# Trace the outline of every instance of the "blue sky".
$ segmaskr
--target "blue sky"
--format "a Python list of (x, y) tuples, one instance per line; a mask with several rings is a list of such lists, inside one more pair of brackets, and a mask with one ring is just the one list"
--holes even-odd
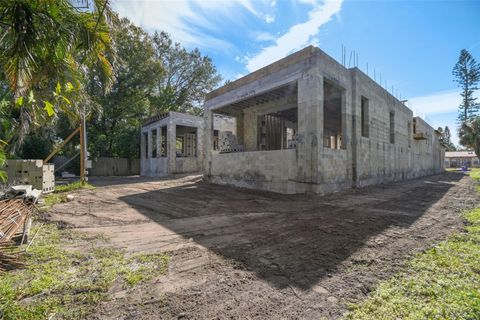
[[(366, 72), (367, 62), (369, 74), (373, 77), (374, 68), (378, 82), (381, 72), (383, 85), (398, 96), (409, 100), (408, 105), (434, 127), (448, 125), (454, 132), (456, 127), (456, 112), (459, 102), (458, 89), (453, 81), (451, 71), (462, 48), (469, 50), (476, 59), (480, 61), (480, 1), (393, 1), (265, 0), (160, 0), (138, 1), (114, 0), (111, 5), (120, 15), (128, 18), (148, 31), (163, 30), (171, 34), (172, 38), (188, 48), (197, 47), (212, 58), (218, 70), (225, 79), (235, 79), (277, 60), (310, 44), (316, 45), (337, 60), (341, 62), (341, 49), (343, 44), (347, 51), (347, 68), (351, 50), (358, 53), (358, 66)], [(453, 141), (457, 142), (456, 133)]]

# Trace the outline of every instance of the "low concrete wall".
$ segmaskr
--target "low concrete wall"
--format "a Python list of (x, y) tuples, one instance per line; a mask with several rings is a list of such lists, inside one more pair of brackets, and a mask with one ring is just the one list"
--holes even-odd
[(172, 173), (189, 173), (202, 171), (203, 167), (201, 162), (199, 158), (197, 157), (176, 157), (175, 162), (175, 171)]
[(297, 167), (296, 162), (296, 150), (291, 149), (285, 150), (259, 151), (217, 154), (212, 154), (212, 174), (205, 178), (213, 183), (233, 185), (239, 187), (255, 189), (261, 189), (276, 192), (291, 194), (300, 192), (304, 192), (305, 185), (295, 181)]
[(140, 159), (114, 158), (102, 157), (92, 161), (92, 167), (89, 171), (89, 176), (119, 176), (140, 175)]
[(168, 165), (169, 159), (166, 157), (155, 157), (157, 158), (153, 158), (141, 159), (141, 173), (139, 173), (143, 176), (154, 177), (162, 177), (168, 175)]

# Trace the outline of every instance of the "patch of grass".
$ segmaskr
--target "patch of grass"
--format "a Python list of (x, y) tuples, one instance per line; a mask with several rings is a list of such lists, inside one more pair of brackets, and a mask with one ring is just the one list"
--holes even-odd
[(68, 192), (70, 192), (81, 189), (96, 189), (92, 184), (86, 183), (82, 184), (79, 180), (78, 182), (71, 183), (66, 185), (61, 185), (55, 186), (55, 189), (53, 193), (47, 194), (44, 197), (45, 204), (42, 208), (42, 210), (46, 210), (54, 205), (59, 203), (63, 203), (67, 201), (66, 198)]
[(471, 171), (469, 172), (469, 176), (476, 181), (479, 181), (480, 179), (480, 168), (471, 168)]
[(94, 189), (96, 188), (92, 185), (86, 182), (83, 184), (79, 181), (77, 182), (76, 182), (64, 185), (57, 185), (54, 192), (57, 193), (69, 192), (74, 191), (80, 189)]
[(346, 319), (480, 319), (480, 207), (464, 214), (468, 224), (465, 233), (453, 235), (449, 240), (443, 242), (424, 253), (417, 255), (409, 264), (407, 270), (380, 284), (370, 297), (359, 304), (349, 306), (351, 311), (346, 315)]
[[(118, 249), (108, 247), (105, 239), (101, 237), (94, 237), (69, 230), (61, 230), (52, 224), (46, 224), (42, 228), (26, 255), (27, 268), (0, 275), (0, 319), (45, 319), (55, 314), (55, 318), (82, 319), (93, 311), (98, 302), (106, 299), (108, 291), (114, 282), (119, 283), (127, 289), (139, 283), (166, 273), (169, 260), (169, 256), (162, 254), (147, 255), (143, 254), (127, 257), (124, 252)], [(66, 249), (69, 244), (77, 244), (82, 241), (91, 245), (91, 249), (86, 252)]]
[(44, 206), (41, 208), (45, 210), (50, 208), (51, 207), (56, 204), (65, 202), (67, 201), (66, 198), (67, 194), (65, 193), (61, 194), (57, 193), (52, 193), (43, 196), (44, 200)]

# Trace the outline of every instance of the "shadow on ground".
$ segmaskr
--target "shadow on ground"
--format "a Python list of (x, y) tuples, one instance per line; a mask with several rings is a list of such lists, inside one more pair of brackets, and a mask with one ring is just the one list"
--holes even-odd
[[(336, 267), (358, 249), (366, 244), (370, 238), (391, 227), (408, 228), (448, 191), (464, 175), (455, 173), (446, 173), (421, 179), (347, 191), (325, 196), (305, 195), (283, 195), (209, 184), (201, 181), (193, 181), (179, 187), (166, 188), (122, 197), (120, 199), (150, 219), (228, 259), (233, 260), (239, 267), (252, 271), (275, 287), (280, 288), (293, 285), (303, 290), (309, 289), (322, 278), (334, 272)], [(405, 187), (410, 183), (415, 187)]]

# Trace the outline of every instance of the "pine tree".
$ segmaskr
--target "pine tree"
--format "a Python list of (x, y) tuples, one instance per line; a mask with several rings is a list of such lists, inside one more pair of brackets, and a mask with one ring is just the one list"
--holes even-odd
[(475, 117), (477, 112), (480, 108), (479, 104), (475, 101), (478, 99), (473, 96), (476, 89), (478, 90), (477, 84), (480, 82), (480, 65), (466, 49), (462, 49), (458, 60), (454, 67), (452, 72), (455, 77), (455, 81), (461, 89), (462, 104), (459, 107), (459, 114), (458, 119), (460, 123), (462, 123)]
[(445, 126), (444, 130), (443, 131), (443, 138), (445, 142), (445, 145), (446, 151), (456, 151), (457, 149), (456, 147), (451, 140), (451, 134), (450, 130), (448, 126)]
[(448, 126), (445, 126), (445, 128), (439, 127), (438, 127), (437, 131), (441, 134), (440, 139), (440, 143), (445, 149), (445, 151), (456, 151), (456, 147), (455, 146), (451, 141), (451, 134), (450, 130)]

